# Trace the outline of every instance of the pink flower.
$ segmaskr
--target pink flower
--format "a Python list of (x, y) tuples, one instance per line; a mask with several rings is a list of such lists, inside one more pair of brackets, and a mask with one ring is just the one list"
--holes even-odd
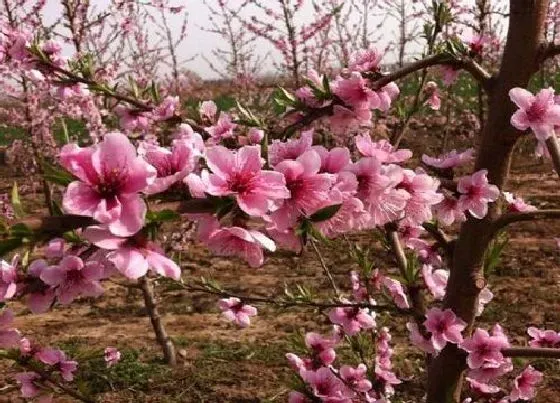
[(429, 106), (433, 110), (439, 110), (441, 106), (441, 100), (439, 96), (437, 85), (434, 81), (430, 81), (426, 83), (424, 91), (427, 95), (427, 99), (425, 100), (424, 104)]
[(483, 382), (480, 381), (476, 379), (467, 377), (466, 380), (469, 384), (470, 388), (476, 391), (485, 395), (498, 393), (501, 389), (499, 387)]
[(68, 213), (89, 216), (104, 224), (108, 224), (109, 230), (117, 236), (130, 236), (142, 228), (146, 212), (146, 205), (138, 193), (152, 183), (156, 175), (155, 169), (138, 156), (134, 147), (126, 136), (117, 132), (106, 134), (103, 141), (89, 148), (81, 148), (74, 144), (65, 145), (62, 149), (60, 156), (61, 164), (80, 179), (69, 184), (64, 195), (63, 206)]
[(282, 142), (279, 140), (273, 140), (269, 148), (269, 162), (272, 167), (287, 159), (295, 160), (298, 157), (312, 148), (313, 137), (314, 129), (302, 131), (300, 138), (294, 139), (290, 139), (286, 142)]
[(104, 359), (107, 365), (107, 369), (119, 362), (121, 358), (121, 354), (118, 350), (117, 348), (111, 347), (106, 347), (104, 351)]
[(424, 337), (420, 332), (417, 324), (413, 322), (409, 322), (405, 325), (409, 331), (409, 336), (411, 343), (423, 351), (427, 353), (432, 354), (436, 351), (433, 345), (431, 340)]
[(111, 251), (106, 254), (106, 258), (126, 277), (132, 279), (137, 279), (145, 275), (148, 269), (152, 269), (156, 273), (162, 276), (170, 277), (176, 280), (180, 279), (181, 271), (178, 265), (172, 260), (163, 255), (163, 251), (154, 243), (146, 240), (143, 235), (139, 234), (130, 238), (117, 237), (111, 234), (106, 228), (98, 226), (91, 226), (86, 229), (83, 234), (86, 239), (100, 248)]
[(56, 288), (55, 294), (59, 302), (64, 305), (69, 304), (80, 296), (96, 297), (102, 294), (104, 290), (99, 281), (104, 277), (103, 268), (98, 262), (90, 261), (85, 264), (78, 256), (64, 256), (58, 265), (54, 266), (50, 266), (42, 270), (40, 277), (46, 284)]
[(271, 251), (275, 251), (276, 247), (273, 241), (258, 231), (245, 229), (240, 227), (231, 227), (229, 228), (222, 228), (212, 233), (207, 243), (210, 250), (218, 256), (236, 256), (241, 258), (248, 262), (251, 267), (258, 267), (262, 265), (264, 261), (263, 248)]
[(216, 116), (218, 112), (218, 109), (216, 104), (212, 101), (203, 101), (200, 106), (199, 110), (201, 117), (205, 117), (211, 121), (213, 121)]
[(455, 150), (449, 152), (438, 157), (431, 157), (426, 154), (422, 155), (422, 162), (427, 165), (437, 168), (443, 169), (452, 168), (464, 165), (471, 162), (473, 160), (474, 148), (469, 148), (463, 152), (459, 153)]
[(326, 173), (335, 174), (341, 172), (351, 161), (350, 150), (345, 147), (335, 147), (329, 150), (322, 146), (313, 146), (312, 149), (315, 152), (320, 156), (321, 162), (320, 173)]
[(477, 304), (477, 309), (475, 313), (476, 316), (480, 316), (483, 312), (486, 305), (492, 300), (494, 296), (493, 294), (488, 287), (484, 287), (479, 294)]
[(362, 363), (355, 368), (348, 365), (343, 365), (340, 369), (340, 376), (350, 388), (356, 391), (361, 392), (365, 392), (369, 391), (372, 387), (372, 383), (367, 379), (367, 367)]
[(504, 197), (508, 205), (508, 210), (511, 212), (524, 212), (535, 211), (539, 210), (535, 207), (525, 202), (522, 198), (514, 196), (511, 192), (503, 192)]
[(454, 66), (446, 65), (442, 65), (441, 68), (440, 67), (443, 76), (442, 80), (445, 85), (448, 86), (454, 83), (459, 75), (460, 74), (460, 70), (453, 67)]
[(333, 93), (337, 96), (347, 105), (351, 107), (355, 110), (368, 110), (378, 108), (380, 104), (379, 95), (374, 91), (368, 87), (369, 81), (362, 77), (361, 73), (355, 71), (351, 73), (350, 78), (346, 78), (338, 77), (331, 85)]
[(153, 116), (155, 120), (161, 120), (161, 121), (169, 119), (174, 116), (176, 112), (180, 109), (180, 101), (178, 96), (167, 96), (159, 105), (154, 108), (153, 112)]
[(219, 299), (219, 307), (222, 311), (222, 315), (228, 320), (234, 323), (243, 328), (250, 325), (250, 316), (257, 316), (257, 309), (253, 306), (242, 303), (240, 299), (235, 297)]
[(49, 310), (53, 303), (55, 298), (55, 289), (45, 284), (40, 278), (43, 271), (48, 268), (49, 264), (44, 259), (36, 259), (29, 266), (27, 272), (30, 278), (37, 279), (33, 281), (31, 288), (33, 292), (28, 293), (26, 303), (31, 312), (36, 314), (45, 312)]
[(305, 334), (305, 343), (308, 348), (312, 350), (314, 355), (319, 357), (319, 358), (324, 365), (327, 366), (333, 363), (336, 357), (335, 351), (333, 347), (336, 345), (336, 341), (331, 337), (324, 337), (317, 333), (310, 332)]
[(315, 396), (319, 398), (324, 402), (333, 402), (348, 403), (352, 402), (350, 398), (355, 394), (344, 384), (344, 382), (334, 375), (334, 373), (328, 367), (323, 367), (315, 371), (306, 371), (303, 377), (305, 382), (308, 383), (311, 387)]
[(477, 328), (471, 337), (466, 339), (460, 346), (462, 349), (468, 352), (467, 363), (470, 369), (475, 369), (480, 368), (486, 363), (494, 364), (495, 366), (499, 366), (504, 360), (501, 350), (510, 346), (506, 336), (498, 329), (491, 335), (485, 330)]
[(422, 267), (422, 272), (423, 278), (427, 288), (436, 300), (440, 300), (444, 297), (449, 276), (449, 272), (447, 270), (439, 269), (434, 270), (432, 266), (428, 264), (424, 264)]
[(483, 35), (476, 33), (474, 33), (469, 36), (465, 36), (464, 40), (469, 46), (471, 55), (480, 55), (483, 50), (485, 44), (491, 43), (492, 39), (489, 35)]
[(398, 163), (403, 162), (411, 158), (413, 154), (409, 149), (395, 149), (387, 140), (383, 139), (374, 143), (368, 133), (361, 135), (356, 135), (355, 140), (356, 146), (361, 155), (367, 157), (375, 157), (380, 163)]
[(529, 400), (533, 399), (536, 395), (535, 387), (542, 381), (544, 374), (534, 369), (532, 366), (528, 365), (519, 376), (515, 378), (514, 382), (514, 386), (510, 394), (510, 398), (512, 401), (523, 400)]
[(463, 211), (462, 206), (457, 199), (452, 196), (445, 195), (443, 200), (438, 204), (434, 206), (434, 209), (437, 220), (442, 224), (446, 226), (449, 226), (455, 222), (462, 222), (466, 220), (466, 217)]
[(288, 403), (310, 403), (311, 401), (303, 394), (299, 392), (295, 391), (291, 391), (288, 396)]
[(349, 307), (338, 307), (333, 309), (329, 313), (329, 318), (332, 323), (342, 326), (343, 330), (347, 335), (352, 336), (364, 329), (369, 329), (375, 327), (375, 312), (370, 313), (367, 308)]
[(556, 332), (552, 330), (547, 330), (539, 329), (535, 327), (528, 327), (527, 332), (531, 337), (532, 339), (529, 343), (530, 346), (536, 348), (560, 348), (560, 332)]
[(194, 170), (196, 162), (195, 159), (198, 153), (194, 150), (192, 145), (186, 140), (177, 139), (173, 141), (173, 146), (171, 150), (153, 145), (144, 144), (138, 151), (150, 165), (154, 167), (157, 173), (153, 182), (145, 188), (145, 193), (152, 194), (163, 192), (176, 183), (181, 181), (190, 173)]
[(23, 398), (33, 398), (39, 394), (40, 390), (36, 385), (34, 381), (41, 379), (41, 376), (35, 372), (23, 372), (17, 373), (14, 377), (21, 386), (21, 394)]
[(337, 180), (331, 189), (329, 199), (325, 204), (330, 203), (336, 203), (341, 205), (338, 211), (330, 219), (315, 223), (315, 227), (323, 234), (328, 237), (334, 237), (338, 234), (361, 230), (367, 227), (371, 220), (370, 214), (365, 209), (364, 204), (359, 198), (355, 197), (358, 185), (358, 182), (354, 174), (344, 171), (337, 174)]
[(118, 105), (115, 109), (115, 113), (119, 116), (119, 125), (122, 129), (126, 131), (130, 131), (139, 130), (144, 131), (148, 129), (150, 125), (150, 117), (149, 113), (136, 110), (130, 109), (122, 105)]
[(460, 178), (457, 185), (457, 190), (462, 194), (458, 200), (462, 210), (467, 210), (476, 218), (481, 219), (485, 217), (488, 211), (488, 204), (497, 200), (499, 196), (500, 192), (497, 186), (489, 184), (487, 177), (487, 170), (483, 169), (476, 172), (470, 176), (465, 176)]
[(217, 123), (214, 125), (206, 129), (206, 130), (216, 144), (222, 140), (228, 138), (235, 136), (233, 131), (237, 126), (237, 124), (233, 123), (229, 114), (225, 113), (221, 113)]
[(476, 369), (470, 369), (468, 372), (468, 376), (473, 379), (475, 379), (480, 382), (487, 383), (493, 380), (497, 379), (501, 377), (507, 373), (513, 371), (513, 365), (510, 358), (505, 358), (502, 362), (498, 364), (491, 362), (487, 362), (483, 363), (481, 367)]
[(382, 281), (384, 286), (387, 288), (391, 297), (397, 306), (402, 309), (406, 309), (411, 308), (408, 301), (407, 296), (403, 288), (401, 283), (397, 280), (393, 279), (389, 277), (384, 277)]
[(520, 108), (511, 116), (511, 125), (520, 130), (524, 130), (531, 128), (538, 140), (544, 141), (549, 137), (554, 134), (554, 126), (560, 125), (560, 105), (556, 104), (554, 100), (554, 88), (541, 89), (535, 96), (525, 89), (519, 88), (512, 88), (509, 93), (510, 99)]
[(371, 126), (372, 111), (368, 109), (362, 109), (352, 110), (343, 106), (338, 105), (334, 105), (332, 115), (328, 117), (331, 130), (334, 134), (342, 136), (352, 132), (361, 127), (367, 127)]
[(377, 109), (383, 112), (388, 111), (390, 107), (392, 102), (400, 95), (400, 91), (396, 83), (390, 82), (385, 86), (378, 90), (376, 92), (380, 99), (380, 103)]
[(426, 319), (424, 323), (426, 330), (432, 333), (431, 338), (434, 348), (439, 351), (443, 349), (448, 342), (455, 344), (459, 344), (463, 342), (463, 337), (461, 333), (466, 327), (466, 323), (455, 315), (455, 314), (451, 309), (442, 310), (438, 308), (431, 308), (426, 314)]
[(396, 165), (382, 166), (375, 157), (366, 157), (350, 165), (346, 169), (355, 174), (358, 182), (357, 194), (356, 195), (364, 204), (365, 210), (371, 215), (371, 223), (373, 226), (382, 225), (388, 222), (396, 220), (401, 217), (407, 201), (410, 197), (409, 193), (402, 189), (397, 189), (397, 185), (403, 181), (403, 169)]
[(245, 146), (235, 152), (221, 146), (216, 146), (207, 150), (206, 163), (211, 170), (212, 174), (207, 171), (202, 171), (202, 180), (207, 186), (206, 192), (215, 196), (225, 196), (234, 195), (240, 208), (249, 215), (262, 216), (269, 210), (273, 201), (289, 198), (290, 196), (284, 177), (281, 172), (261, 171), (262, 163), (259, 146)]
[(16, 282), (17, 280), (17, 271), (16, 267), (19, 259), (18, 255), (14, 255), (10, 264), (4, 260), (0, 260), (0, 302), (2, 302), (12, 298), (16, 294), (17, 288)]
[(364, 72), (374, 72), (379, 70), (379, 64), (383, 56), (383, 54), (373, 47), (369, 49), (361, 49), (351, 54), (348, 68), (353, 71)]
[(46, 348), (36, 353), (34, 357), (45, 364), (52, 366), (56, 365), (58, 370), (60, 370), (63, 379), (70, 382), (74, 379), (73, 372), (77, 371), (78, 363), (75, 361), (71, 361), (66, 359), (66, 355), (63, 351), (56, 349), (50, 349)]
[(62, 258), (64, 254), (65, 240), (62, 238), (55, 238), (51, 240), (50, 240), (45, 251), (45, 257), (49, 259), (60, 258)]
[(407, 169), (403, 171), (403, 180), (398, 184), (397, 188), (406, 190), (410, 196), (407, 201), (404, 211), (404, 224), (413, 225), (419, 225), (424, 222), (432, 220), (432, 207), (442, 201), (444, 197), (438, 190), (440, 181), (422, 172), (416, 172)]
[(265, 136), (264, 130), (256, 128), (257, 127), (253, 127), (251, 128), (250, 128), (248, 133), (247, 136), (247, 140), (248, 138), (250, 144), (260, 144), (264, 138)]
[(276, 165), (274, 169), (283, 175), (286, 182), (286, 186), (290, 193), (290, 197), (282, 201), (277, 209), (270, 215), (270, 219), (274, 222), (276, 228), (280, 230), (284, 230), (295, 225), (298, 219), (303, 215), (305, 216), (313, 213), (324, 206), (329, 199), (329, 191), (333, 183), (334, 177), (329, 174), (322, 174), (318, 173), (321, 167), (321, 158), (315, 151), (310, 150), (298, 157), (295, 161), (291, 160), (286, 160)]
[(0, 349), (7, 349), (15, 347), (20, 343), (21, 337), (20, 333), (17, 329), (12, 326), (14, 315), (12, 311), (8, 309), (4, 309), (0, 314)]

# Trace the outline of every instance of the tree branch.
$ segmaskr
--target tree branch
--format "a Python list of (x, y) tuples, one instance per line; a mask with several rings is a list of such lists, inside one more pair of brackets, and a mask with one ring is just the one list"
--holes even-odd
[(366, 308), (376, 312), (385, 311), (406, 314), (407, 310), (401, 309), (393, 306), (385, 305), (376, 305), (368, 303), (345, 303), (341, 302), (333, 303), (325, 302), (293, 300), (291, 301), (278, 299), (273, 297), (244, 295), (237, 294), (206, 285), (202, 286), (189, 284), (177, 283), (181, 287), (186, 290), (193, 292), (201, 292), (226, 298), (234, 297), (244, 302), (260, 303), (265, 304), (272, 305), (284, 308), (293, 307), (307, 307), (323, 309), (327, 309), (341, 307), (362, 308)]
[(540, 348), (518, 347), (514, 347), (510, 348), (501, 350), (502, 354), (507, 357), (524, 357), (545, 358), (560, 359), (560, 349), (552, 348)]
[(547, 210), (540, 210), (524, 212), (511, 213), (507, 213), (502, 215), (495, 220), (493, 224), (493, 232), (494, 234), (503, 228), (513, 223), (520, 222), (541, 220), (554, 219), (560, 219), (560, 209), (549, 209)]
[(554, 133), (546, 140), (546, 145), (549, 153), (551, 157), (555, 171), (560, 177), (560, 145), (558, 139)]
[(560, 55), (560, 44), (550, 43), (542, 43), (541, 48), (537, 61), (538, 65), (542, 64), (545, 60), (552, 58), (558, 55)]
[(431, 223), (425, 223), (421, 226), (431, 235), (432, 235), (438, 244), (442, 247), (449, 258), (451, 258), (453, 250), (453, 240), (449, 238), (447, 234), (440, 228), (436, 225)]
[[(400, 69), (382, 76), (382, 77), (372, 80), (371, 85), (372, 89), (377, 90), (381, 89), (391, 82), (395, 81), (415, 72), (421, 70), (437, 65), (449, 65), (469, 72), (482, 86), (487, 91), (490, 87), (494, 77), (475, 61), (469, 58), (455, 58), (447, 54), (439, 53), (411, 63)], [(287, 138), (297, 130), (307, 126), (316, 120), (323, 117), (333, 115), (334, 105), (345, 105), (339, 100), (335, 100), (330, 105), (319, 108), (312, 109), (300, 120), (286, 127), (281, 133), (284, 138)]]

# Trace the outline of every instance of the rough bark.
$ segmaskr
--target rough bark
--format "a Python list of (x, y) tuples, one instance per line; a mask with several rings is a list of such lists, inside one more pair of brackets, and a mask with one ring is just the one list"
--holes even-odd
[[(482, 133), (481, 143), (478, 148), (475, 170), (487, 169), (489, 181), (502, 189), (507, 179), (514, 146), (520, 134), (510, 126), (510, 118), (514, 111), (514, 104), (509, 100), (508, 91), (514, 87), (526, 87), (532, 74), (536, 71), (538, 53), (544, 34), (544, 27), (548, 0), (510, 0), (510, 21), (506, 44), (499, 73), (489, 91), (487, 122)], [(492, 237), (492, 220), (497, 214), (497, 204), (493, 204), (487, 217), (481, 220), (470, 218), (462, 227), (455, 247), (450, 276), (444, 303), (445, 307), (451, 309), (470, 325), (466, 332), (472, 331), (478, 295), (485, 283), (482, 267), (484, 254)], [(449, 344), (433, 361), (428, 370), (428, 403), (437, 403), (460, 402), (463, 374), (465, 367), (464, 353), (454, 345)]]

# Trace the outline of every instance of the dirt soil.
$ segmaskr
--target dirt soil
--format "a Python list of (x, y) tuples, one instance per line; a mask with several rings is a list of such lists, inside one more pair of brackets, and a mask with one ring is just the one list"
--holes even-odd
[[(324, 317), (308, 309), (281, 309), (259, 306), (259, 315), (248, 329), (239, 330), (221, 318), (216, 307), (216, 297), (177, 290), (162, 282), (156, 287), (166, 327), (179, 349), (179, 365), (171, 370), (160, 362), (160, 353), (137, 291), (132, 291), (111, 283), (105, 294), (97, 299), (82, 300), (67, 307), (56, 306), (52, 312), (33, 316), (22, 306), (16, 305), (18, 328), (29, 337), (45, 343), (56, 343), (80, 360), (92, 360), (79, 373), (78, 384), (83, 391), (96, 393), (100, 402), (253, 402), (286, 401), (291, 373), (283, 354), (290, 351), (289, 340), (306, 331), (327, 331), (328, 324)], [(509, 229), (510, 242), (499, 265), (489, 277), (489, 286), (496, 296), (480, 319), (479, 326), (488, 327), (497, 322), (503, 323), (513, 344), (525, 345), (528, 339), (525, 333), (527, 326), (534, 325), (560, 331), (560, 250), (553, 239), (560, 236), (560, 221), (516, 224)], [(211, 257), (204, 248), (193, 244), (183, 254), (184, 279), (214, 278), (226, 289), (246, 294), (281, 295), (285, 285), (307, 284), (321, 296), (328, 296), (329, 288), (313, 251), (309, 250), (299, 257), (284, 253), (268, 257), (262, 269), (252, 269), (240, 262)], [(531, 147), (526, 147), (514, 162), (508, 189), (520, 195), (540, 208), (560, 208), (559, 182), (548, 165), (532, 157)], [(403, 319), (382, 313), (377, 323), (390, 327), (395, 345), (397, 372), (404, 381), (398, 388), (394, 402), (421, 402), (424, 371), (422, 355), (401, 343), (406, 335)], [(560, 402), (560, 361), (532, 360), (533, 365), (547, 373), (536, 402), (545, 403)], [(343, 240), (321, 248), (340, 285), (347, 293), (349, 285), (347, 274), (353, 265)], [(379, 247), (371, 234), (358, 234), (352, 238), (377, 250), (375, 258), (383, 270), (394, 270), (391, 260)], [(107, 371), (100, 358), (105, 346), (116, 346), (124, 352), (124, 361)], [(424, 153), (423, 143), (428, 133), (420, 133), (410, 147)], [(0, 395), (0, 402), (19, 402), (17, 390)], [(0, 378), (0, 389), (11, 380)]]

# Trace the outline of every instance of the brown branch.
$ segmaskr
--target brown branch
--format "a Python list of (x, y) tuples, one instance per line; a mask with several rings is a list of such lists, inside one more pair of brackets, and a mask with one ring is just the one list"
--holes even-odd
[(154, 291), (149, 279), (144, 275), (139, 281), (139, 285), (141, 288), (147, 313), (150, 319), (158, 343), (161, 346), (166, 363), (171, 366), (175, 366), (177, 362), (176, 357), (174, 344), (167, 334), (156, 305)]
[(510, 348), (501, 350), (502, 354), (507, 357), (526, 357), (560, 359), (560, 349), (554, 348), (540, 348), (518, 347), (514, 347)]
[(489, 87), (492, 77), (486, 70), (475, 61), (471, 59), (464, 59), (454, 58), (447, 54), (439, 53), (412, 63), (394, 72), (388, 74), (373, 82), (373, 89), (379, 89), (385, 86), (391, 82), (397, 80), (417, 71), (437, 65), (450, 65), (459, 69), (463, 69), (472, 74), (474, 78), (482, 84), (485, 89)]
[(338, 302), (334, 303), (310, 301), (282, 300), (273, 297), (263, 296), (242, 295), (219, 289), (207, 285), (201, 286), (189, 284), (177, 283), (181, 287), (186, 290), (193, 292), (200, 292), (227, 298), (233, 297), (237, 298), (243, 302), (261, 303), (285, 308), (294, 307), (306, 307), (324, 309), (343, 307), (354, 308), (366, 308), (374, 311), (381, 312), (385, 311), (404, 314), (408, 313), (407, 310), (388, 305), (376, 305), (368, 303), (348, 303)]
[[(69, 231), (89, 226), (98, 224), (93, 218), (84, 216), (74, 215), (65, 215), (63, 216), (57, 216), (38, 218), (32, 218), (21, 221), (24, 224), (36, 234), (51, 235), (60, 235)], [(210, 201), (206, 199), (192, 199), (187, 201), (161, 203), (152, 205), (150, 210), (155, 211), (171, 210), (181, 214), (208, 212), (213, 212), (216, 206)]]
[(543, 64), (541, 63), (548, 59), (552, 58), (558, 55), (560, 55), (560, 44), (548, 43), (544, 43), (541, 45), (541, 49), (538, 55), (537, 62), (538, 65)]
[(520, 222), (541, 220), (554, 219), (560, 219), (560, 209), (548, 209), (546, 210), (539, 210), (533, 211), (512, 213), (508, 213), (504, 214), (495, 220), (493, 224), (493, 233), (495, 233), (501, 229), (513, 223)]
[(436, 225), (431, 223), (424, 223), (422, 226), (429, 234), (433, 236), (436, 241), (444, 250), (448, 258), (452, 258), (453, 248), (453, 240), (449, 238), (447, 234), (440, 228)]
[[(450, 65), (458, 69), (463, 69), (471, 74), (482, 86), (487, 91), (490, 87), (494, 77), (475, 61), (469, 58), (455, 58), (447, 54), (439, 53), (411, 63), (404, 67), (372, 81), (371, 86), (373, 90), (379, 90), (391, 82), (395, 81), (415, 72), (430, 67), (438, 65)], [(287, 138), (297, 130), (305, 127), (312, 123), (316, 120), (333, 114), (333, 107), (336, 105), (345, 105), (339, 100), (334, 100), (330, 105), (319, 108), (312, 109), (300, 120), (286, 127), (281, 133), (284, 138)]]
[(546, 145), (552, 161), (556, 173), (560, 176), (560, 145), (556, 136), (554, 132), (546, 141)]

